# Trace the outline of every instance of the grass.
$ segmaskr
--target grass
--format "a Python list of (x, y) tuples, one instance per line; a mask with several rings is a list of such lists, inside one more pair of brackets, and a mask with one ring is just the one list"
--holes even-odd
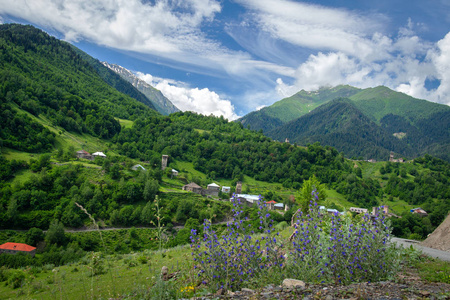
[(134, 122), (130, 120), (128, 120), (117, 118), (118, 122), (119, 121), (121, 126), (125, 128), (132, 128)]
[(5, 147), (1, 147), (1, 155), (5, 157), (8, 160), (18, 160), (29, 161), (31, 158), (38, 159), (41, 154), (39, 153), (32, 153), (24, 152), (9, 148)]
[[(145, 287), (147, 289), (153, 285), (160, 272), (162, 266), (167, 266), (170, 274), (181, 268), (185, 273), (189, 270), (188, 266), (191, 261), (189, 246), (175, 248), (165, 251), (163, 259), (160, 252), (147, 250), (140, 253), (106, 256), (101, 259), (104, 263), (108, 260), (111, 265), (111, 270), (114, 280), (112, 281), (108, 272), (96, 276), (92, 276), (90, 255), (88, 255), (78, 263), (54, 268), (47, 270), (35, 275), (26, 270), (27, 276), (25, 285), (15, 290), (4, 284), (0, 284), (0, 299), (104, 299), (117, 297)], [(140, 261), (143, 256), (148, 262), (143, 265)]]
[(414, 263), (414, 267), (418, 270), (419, 276), (423, 279), (427, 281), (434, 282), (442, 282), (450, 284), (450, 262), (446, 261), (437, 260), (437, 259), (426, 258), (425, 261), (418, 262)]

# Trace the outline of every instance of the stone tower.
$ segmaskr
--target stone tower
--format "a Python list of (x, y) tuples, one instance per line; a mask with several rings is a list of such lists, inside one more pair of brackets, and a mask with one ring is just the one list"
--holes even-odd
[(167, 166), (168, 162), (168, 160), (169, 156), (167, 155), (162, 155), (162, 170), (165, 170)]
[(242, 192), (242, 182), (240, 181), (236, 183), (236, 187), (235, 194), (241, 194)]

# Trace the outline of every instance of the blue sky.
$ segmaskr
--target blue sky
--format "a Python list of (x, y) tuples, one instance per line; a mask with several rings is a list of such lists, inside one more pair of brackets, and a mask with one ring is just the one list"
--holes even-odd
[(223, 115), (231, 120), (268, 105), (302, 90), (315, 90), (321, 87), (348, 84), (363, 88), (383, 85), (419, 98), (450, 105), (450, 0), (330, 0), (308, 1), (268, 0), (165, 0), (157, 1), (121, 0), (0, 0), (0, 23), (14, 22), (31, 24), (75, 45), (100, 60), (121, 65), (159, 89), (181, 110), (191, 110), (206, 114)]

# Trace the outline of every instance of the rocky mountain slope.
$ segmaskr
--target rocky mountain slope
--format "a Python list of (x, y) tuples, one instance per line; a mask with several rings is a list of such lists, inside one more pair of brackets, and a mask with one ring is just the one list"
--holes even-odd
[(180, 111), (172, 102), (163, 95), (160, 91), (144, 81), (140, 79), (127, 69), (123, 67), (116, 64), (111, 64), (107, 62), (101, 62), (107, 67), (116, 73), (124, 79), (129, 82), (137, 89), (145, 95), (152, 103), (161, 114), (166, 115), (176, 112)]

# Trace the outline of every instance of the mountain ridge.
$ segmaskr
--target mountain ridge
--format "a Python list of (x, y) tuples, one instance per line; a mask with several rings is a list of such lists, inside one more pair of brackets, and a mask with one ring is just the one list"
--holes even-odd
[[(382, 134), (384, 141), (392, 140), (392, 135), (401, 142), (392, 144), (397, 146), (389, 149), (385, 149), (373, 158), (382, 159), (387, 159), (390, 151), (398, 152), (396, 149), (402, 149), (398, 154), (407, 157), (416, 157), (417, 155), (430, 154), (449, 161), (450, 157), (446, 149), (450, 149), (450, 107), (420, 99), (392, 90), (384, 86), (364, 89), (360, 89), (349, 86), (339, 86), (332, 88), (322, 88), (317, 91), (308, 92), (303, 90), (290, 97), (281, 100), (256, 112), (250, 113), (239, 120), (243, 124), (249, 128), (256, 130), (261, 130), (268, 136), (283, 142), (287, 138), (292, 142), (296, 142), (303, 145), (317, 141), (336, 147), (340, 151), (344, 151), (347, 155), (366, 156), (373, 151), (363, 148), (374, 147), (369, 143), (359, 146), (358, 152), (346, 147), (339, 148), (339, 143), (329, 143), (330, 135), (326, 137), (316, 134), (306, 137), (304, 132), (300, 132), (300, 127), (307, 126), (301, 122), (315, 118), (303, 118), (311, 113), (316, 109), (333, 101), (337, 95), (344, 95), (352, 104), (352, 109), (357, 109), (362, 114), (373, 122), (370, 132)], [(358, 136), (358, 130), (347, 127), (347, 134), (341, 130), (340, 134), (345, 136), (345, 144), (349, 143), (348, 132), (352, 132), (355, 145), (360, 144), (360, 138), (366, 139), (366, 136)], [(330, 123), (319, 130), (323, 134), (329, 134), (327, 127), (338, 125), (337, 120), (331, 120), (324, 110), (314, 112), (314, 116), (319, 112), (323, 114), (322, 118)], [(298, 123), (292, 122), (303, 117)], [(312, 110), (305, 111), (305, 107)], [(332, 118), (339, 118), (336, 114)], [(365, 119), (364, 124), (369, 124)], [(379, 126), (378, 130), (373, 126)], [(297, 118), (293, 117), (297, 114)], [(336, 136), (333, 140), (337, 140)]]
[(162, 94), (162, 92), (144, 81), (140, 79), (129, 70), (119, 65), (115, 64), (111, 64), (107, 62), (100, 62), (105, 66), (117, 74), (132, 85), (149, 99), (158, 112), (162, 113), (164, 115), (168, 115), (180, 111), (173, 103)]

